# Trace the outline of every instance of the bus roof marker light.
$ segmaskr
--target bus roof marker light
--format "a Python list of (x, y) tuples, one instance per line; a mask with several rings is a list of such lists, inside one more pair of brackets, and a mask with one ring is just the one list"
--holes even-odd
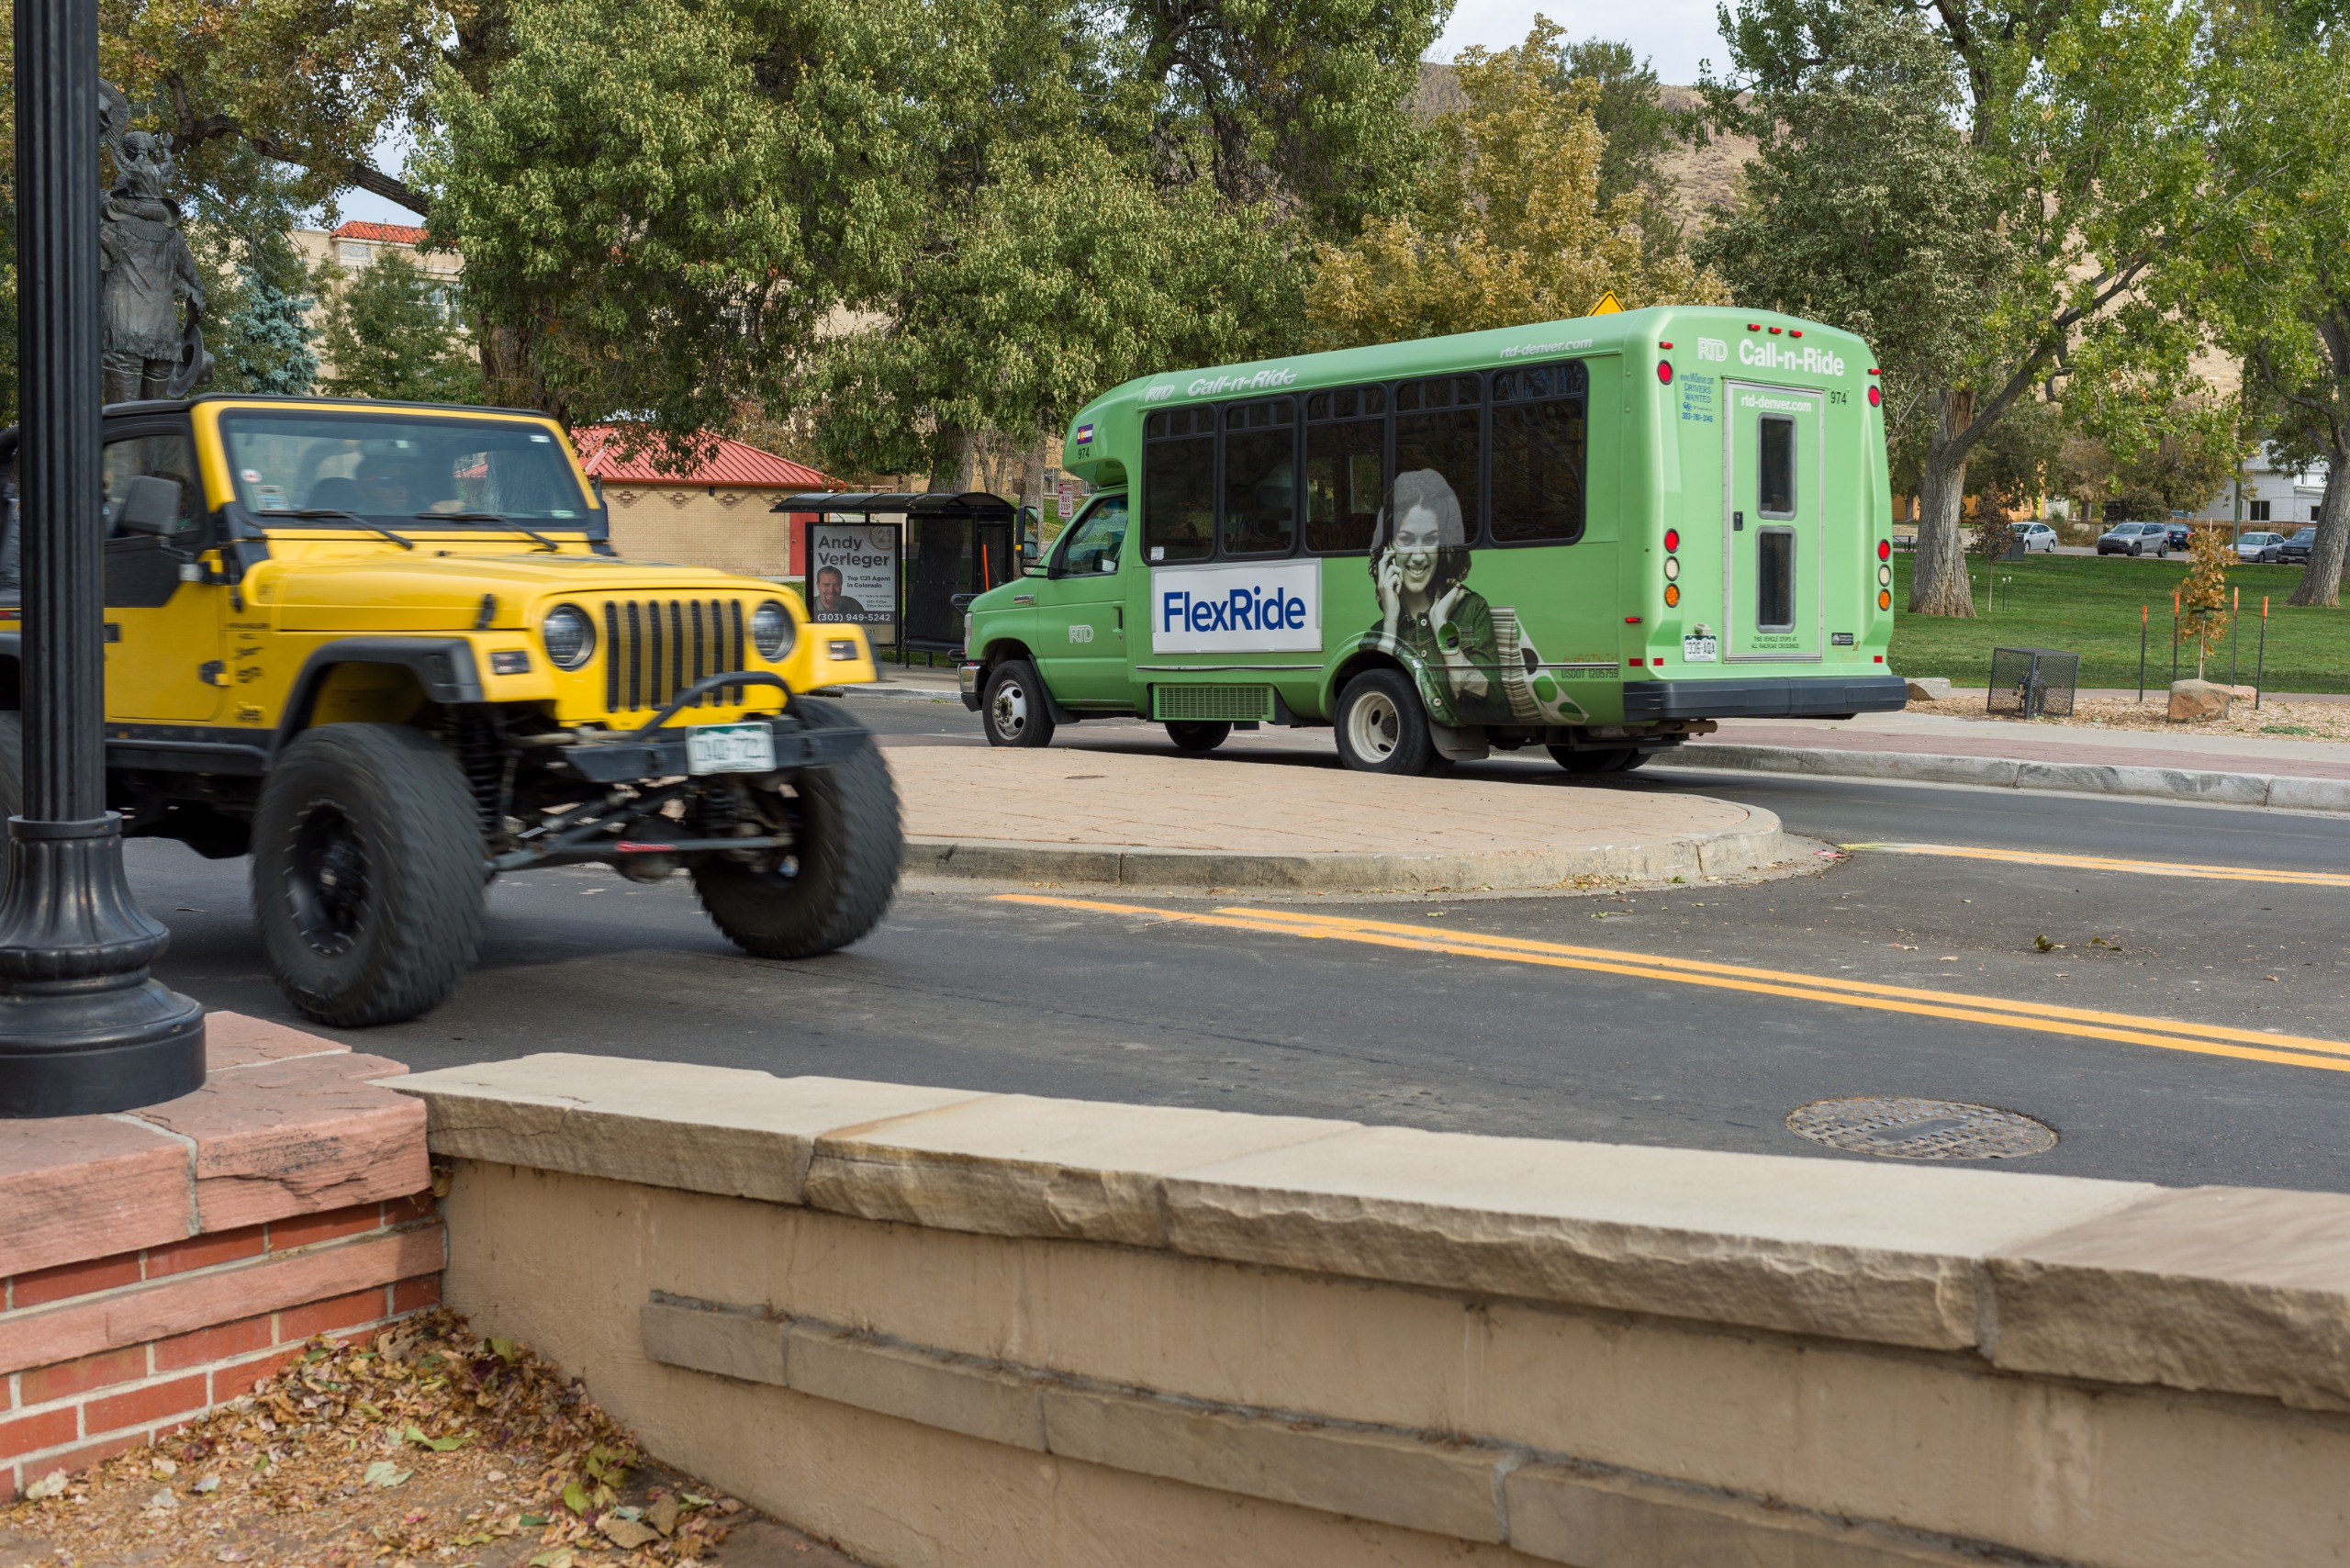
[(1658, 363), (1656, 374), (1661, 384), (1671, 386), (1673, 378), (1673, 371), (1670, 362), (1662, 360)]
[(1659, 346), (1661, 350), (1671, 351), (1674, 345), (1670, 342), (1661, 342)]
[(1638, 615), (1631, 615), (1624, 618), (1625, 624), (1635, 625), (1641, 623), (1642, 618)]
[(1790, 329), (1788, 334), (1791, 338), (1800, 338), (1803, 334), (1801, 330)]
[(1782, 328), (1775, 326), (1768, 327), (1768, 330), (1771, 335), (1780, 335), (1783, 331)]
[(1760, 331), (1762, 328), (1760, 323), (1751, 322), (1747, 326), (1748, 331)]

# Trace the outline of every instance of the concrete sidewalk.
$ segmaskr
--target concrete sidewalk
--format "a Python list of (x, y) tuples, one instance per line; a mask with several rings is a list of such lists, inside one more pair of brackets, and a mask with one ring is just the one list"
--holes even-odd
[(1457, 778), (1397, 778), (1334, 768), (1252, 765), (1239, 758), (1135, 755), (1083, 748), (996, 749), (965, 745), (890, 745), (883, 750), (905, 803), (909, 872), (1026, 881), (1371, 891), (1551, 889), (1597, 879), (1690, 880), (1752, 871), (1794, 860), (1805, 848), (1784, 839), (1777, 817), (1765, 810), (1703, 797), (1581, 789)]

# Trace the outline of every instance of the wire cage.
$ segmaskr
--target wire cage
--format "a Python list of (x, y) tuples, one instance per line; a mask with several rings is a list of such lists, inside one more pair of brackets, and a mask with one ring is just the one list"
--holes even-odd
[(2038, 648), (2001, 648), (1993, 650), (1987, 704), (1990, 714), (2030, 718), (2042, 716), (2068, 717), (2074, 713), (2081, 655), (2075, 652)]

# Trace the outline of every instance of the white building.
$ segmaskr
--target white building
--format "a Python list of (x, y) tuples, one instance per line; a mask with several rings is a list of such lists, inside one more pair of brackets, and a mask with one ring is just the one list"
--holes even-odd
[(2265, 451), (2256, 452), (2239, 471), (2239, 476), (2206, 505), (2190, 515), (2194, 521), (2240, 524), (2246, 530), (2262, 529), (2288, 534), (2315, 522), (2327, 478), (2327, 468), (2322, 463), (2300, 471), (2274, 467)]

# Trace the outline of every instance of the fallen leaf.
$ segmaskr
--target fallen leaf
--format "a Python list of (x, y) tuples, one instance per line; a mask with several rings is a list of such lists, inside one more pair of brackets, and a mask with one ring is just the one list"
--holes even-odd
[(218, 1490), (221, 1484), (220, 1478), (217, 1475), (207, 1475), (195, 1482), (192, 1490), (198, 1495), (207, 1494)]
[(226, 1563), (237, 1563), (248, 1561), (248, 1555), (241, 1550), (229, 1546), (224, 1546), (215, 1553), (216, 1561)]
[(1895, 943), (1888, 943), (1885, 946), (1901, 950), (1909, 951), (1919, 950), (1917, 945)]
[(411, 1477), (412, 1471), (399, 1469), (392, 1461), (379, 1460), (368, 1465), (363, 1474), (363, 1480), (366, 1484), (386, 1488), (399, 1486)]
[(178, 1497), (166, 1486), (159, 1490), (148, 1499), (144, 1506), (151, 1510), (174, 1509), (179, 1506)]
[(654, 1503), (645, 1512), (643, 1518), (664, 1537), (672, 1535), (682, 1510), (679, 1501), (673, 1495), (665, 1495)]
[(151, 1462), (153, 1471), (158, 1475), (168, 1478), (176, 1474), (177, 1465), (172, 1459), (162, 1457), (156, 1457)]
[(438, 1438), (429, 1438), (417, 1426), (409, 1425), (403, 1433), (402, 1440), (426, 1448), (437, 1452), (449, 1452), (464, 1445), (472, 1437), (470, 1432)]
[(61, 1495), (65, 1489), (69, 1476), (63, 1469), (52, 1471), (25, 1488), (25, 1495), (28, 1500), (39, 1501)]
[(616, 1515), (608, 1515), (599, 1521), (599, 1528), (602, 1534), (623, 1551), (630, 1551), (660, 1539), (659, 1533), (648, 1526), (638, 1521), (620, 1518)]
[(562, 1494), (562, 1498), (565, 1506), (575, 1513), (583, 1515), (588, 1511), (589, 1498), (585, 1489), (576, 1481), (565, 1484)]

